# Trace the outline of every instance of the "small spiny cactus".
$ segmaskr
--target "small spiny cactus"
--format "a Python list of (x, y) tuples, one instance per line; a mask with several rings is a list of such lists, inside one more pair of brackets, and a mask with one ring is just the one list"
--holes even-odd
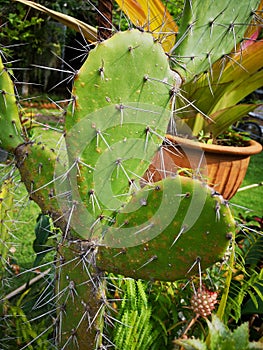
[(190, 303), (192, 308), (196, 315), (202, 317), (206, 317), (212, 314), (212, 313), (215, 308), (215, 306), (218, 302), (218, 292), (214, 291), (207, 290), (204, 286), (200, 288), (192, 295)]

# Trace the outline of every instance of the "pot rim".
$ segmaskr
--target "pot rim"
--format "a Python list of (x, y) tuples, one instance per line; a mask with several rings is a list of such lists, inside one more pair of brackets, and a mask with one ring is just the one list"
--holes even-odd
[(181, 137), (173, 135), (167, 134), (166, 133), (166, 138), (173, 143), (179, 144), (183, 144), (185, 148), (186, 147), (197, 148), (201, 148), (205, 151), (213, 153), (219, 153), (232, 154), (248, 156), (260, 153), (262, 150), (262, 145), (256, 141), (254, 140), (249, 140), (248, 142), (248, 146), (237, 147), (235, 146), (226, 146), (211, 144), (207, 144), (197, 141), (191, 140)]

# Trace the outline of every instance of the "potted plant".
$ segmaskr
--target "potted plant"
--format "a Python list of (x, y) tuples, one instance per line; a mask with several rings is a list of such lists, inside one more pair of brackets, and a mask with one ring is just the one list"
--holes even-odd
[[(182, 84), (180, 93), (176, 97), (176, 106), (180, 110), (176, 112), (176, 128), (170, 127), (170, 133), (167, 137), (183, 155), (174, 154), (173, 159), (178, 166), (184, 168), (192, 168), (208, 177), (209, 184), (215, 187), (216, 191), (222, 194), (226, 199), (230, 199), (236, 192), (240, 186), (245, 175), (249, 162), (250, 155), (258, 153), (263, 149), (257, 142), (240, 137), (233, 130), (228, 133), (228, 128), (248, 112), (256, 108), (256, 105), (239, 103), (246, 95), (261, 85), (262, 73), (261, 69), (262, 65), (258, 60), (258, 55), (263, 49), (263, 40), (256, 40), (256, 35), (247, 42), (241, 44), (237, 50), (228, 57), (224, 57), (214, 63), (210, 70)], [(172, 155), (171, 146), (168, 146), (170, 156)]]
[[(257, 105), (240, 103), (246, 96), (262, 85), (263, 74), (261, 57), (263, 52), (263, 41), (258, 39), (262, 25), (262, 2), (248, 21), (247, 13), (249, 6), (253, 6), (251, 2), (242, 1), (238, 11), (233, 15), (236, 10), (231, 2), (226, 6), (222, 3), (219, 17), (214, 17), (214, 7), (208, 1), (204, 6), (206, 15), (200, 15), (203, 10), (197, 2), (186, 1), (176, 42), (171, 44), (164, 41), (167, 50), (172, 60), (172, 66), (180, 75), (182, 79), (180, 90), (175, 93), (172, 102), (174, 106), (174, 120), (169, 124), (166, 146), (156, 156), (146, 176), (150, 179), (158, 180), (180, 169), (193, 169), (197, 176), (201, 176), (205, 180), (227, 199), (231, 198), (239, 188), (246, 173), (251, 155), (261, 152), (262, 148), (260, 144), (242, 137), (232, 131), (228, 132), (229, 128), (247, 113), (255, 109)], [(117, 1), (127, 14), (131, 13), (128, 2)], [(156, 17), (157, 6), (152, 5), (148, 12)], [(164, 10), (160, 8), (159, 17), (164, 19)], [(227, 23), (230, 19), (235, 31)], [(220, 16), (224, 16), (221, 23)]]

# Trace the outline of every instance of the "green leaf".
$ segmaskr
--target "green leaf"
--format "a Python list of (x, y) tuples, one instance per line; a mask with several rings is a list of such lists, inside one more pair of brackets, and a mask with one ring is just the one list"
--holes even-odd
[(240, 350), (244, 349), (244, 350), (248, 348), (249, 340), (249, 334), (248, 323), (243, 323), (243, 324), (233, 331), (233, 338), (235, 343), (236, 349), (240, 349)]
[(263, 314), (263, 296), (262, 298), (263, 290), (263, 286), (261, 285), (257, 285), (257, 287), (254, 284), (253, 288), (256, 288), (258, 292), (256, 293), (259, 294), (255, 297), (256, 299), (256, 305), (253, 301), (252, 298), (247, 301), (242, 309), (242, 315), (251, 314)]
[(33, 248), (36, 253), (42, 252), (42, 251), (46, 249), (45, 245), (51, 233), (50, 228), (50, 221), (48, 216), (41, 214), (39, 214), (35, 228), (35, 232), (36, 238), (33, 243)]
[(230, 257), (228, 264), (229, 266), (225, 282), (225, 286), (222, 297), (221, 298), (217, 313), (217, 317), (221, 320), (223, 320), (227, 303), (228, 300), (230, 287), (233, 273), (233, 268), (235, 260), (235, 244), (233, 244), (232, 247), (232, 249)]
[(46, 244), (47, 242), (49, 237), (52, 233), (50, 226), (50, 220), (48, 216), (41, 214), (39, 214), (35, 228), (35, 232), (36, 238), (33, 243), (33, 249), (37, 254), (33, 264), (34, 267), (37, 267), (49, 250), (49, 246), (48, 248)]
[(230, 336), (230, 331), (228, 329), (223, 323), (216, 315), (212, 315), (212, 322), (211, 322), (207, 320), (207, 322), (209, 329), (209, 334), (210, 348), (211, 350), (215, 350), (219, 349), (219, 343), (220, 345), (224, 342), (222, 341), (228, 339), (231, 335)]
[(231, 107), (220, 110), (211, 115), (211, 119), (215, 122), (211, 123), (205, 128), (205, 132), (212, 132), (212, 133), (215, 138), (228, 128), (230, 126), (234, 123), (240, 119), (249, 112), (255, 109), (255, 105), (243, 104), (238, 104), (240, 105), (235, 105)]
[(184, 349), (189, 350), (207, 350), (207, 347), (205, 343), (198, 339), (188, 339), (184, 340), (176, 340), (174, 341), (176, 345), (177, 344), (183, 346)]
[(187, 78), (190, 79), (201, 73), (210, 69), (213, 63), (224, 55), (229, 53), (233, 48), (236, 49), (237, 45), (242, 39), (247, 28), (251, 20), (253, 11), (258, 7), (258, 0), (249, 0), (239, 2), (239, 6), (237, 6), (236, 0), (220, 1), (202, 0), (195, 1), (185, 1), (185, 6), (181, 22), (179, 34), (177, 38), (177, 45), (173, 53), (178, 63), (176, 67), (180, 73)]

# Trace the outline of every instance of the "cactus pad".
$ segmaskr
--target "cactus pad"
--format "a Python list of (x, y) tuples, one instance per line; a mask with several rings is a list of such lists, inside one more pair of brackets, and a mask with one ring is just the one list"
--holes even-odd
[(6, 68), (5, 68), (3, 64), (0, 55), (0, 130), (4, 130), (0, 136), (0, 147), (8, 151), (14, 151), (18, 145), (23, 143), (23, 139), (21, 135), (21, 130), (19, 117), (13, 83)]
[(239, 42), (243, 39), (246, 30), (259, 3), (258, 0), (241, 1), (238, 6), (235, 0), (220, 1), (202, 0), (192, 1), (186, 0), (181, 22), (180, 31), (177, 40), (176, 47), (173, 53), (176, 64), (175, 69), (188, 80), (193, 78), (197, 75), (210, 69), (213, 63), (225, 55), (229, 54), (231, 50), (235, 51)]
[(38, 144), (31, 143), (29, 144), (24, 144), (18, 147), (15, 154), (22, 181), (24, 182), (31, 199), (35, 201), (39, 206), (44, 214), (49, 214), (56, 223), (59, 226), (63, 229), (65, 227), (64, 218), (56, 199), (54, 188), (55, 188), (54, 183), (55, 165), (58, 160), (56, 154), (46, 146), (40, 143)]
[(130, 30), (123, 32), (118, 32), (111, 38), (98, 44), (89, 54), (87, 59), (79, 71), (76, 73), (72, 95), (73, 100), (66, 121), (66, 127), (67, 131), (78, 122), (92, 112), (96, 110), (111, 104), (117, 105), (124, 104), (131, 102), (145, 103), (158, 106), (165, 108), (169, 107), (170, 96), (169, 91), (174, 87), (175, 83), (176, 73), (171, 70), (169, 66), (168, 59), (159, 43), (155, 42), (151, 34), (138, 31), (139, 30)]
[(211, 189), (201, 182), (180, 176), (169, 178), (145, 187), (133, 197), (129, 204), (116, 215), (116, 223), (111, 227), (105, 228), (101, 244), (106, 246), (100, 246), (97, 257), (97, 264), (100, 268), (129, 276), (134, 278), (168, 280), (174, 280), (188, 277), (189, 275), (197, 272), (199, 263), (202, 269), (221, 259), (235, 230), (235, 224), (226, 201), (220, 196), (215, 195)]
[(66, 172), (76, 165), (77, 172), (70, 171), (71, 179), (71, 190), (74, 194), (73, 184), (78, 190), (77, 197), (73, 198), (73, 202), (82, 202), (92, 216), (91, 221), (88, 214), (84, 226), (88, 227), (102, 214), (110, 215), (128, 201), (132, 192), (140, 188), (139, 182), (149, 165), (150, 161), (162, 142), (163, 136), (171, 116), (170, 105), (171, 96), (170, 92), (176, 90), (177, 86), (176, 74), (170, 69), (168, 59), (159, 43), (155, 42), (151, 34), (141, 32), (136, 29), (116, 34), (111, 38), (97, 45), (95, 49), (91, 51), (85, 63), (76, 75), (72, 95), (73, 100), (69, 108), (66, 120), (66, 141), (69, 161), (68, 167), (61, 171)]

